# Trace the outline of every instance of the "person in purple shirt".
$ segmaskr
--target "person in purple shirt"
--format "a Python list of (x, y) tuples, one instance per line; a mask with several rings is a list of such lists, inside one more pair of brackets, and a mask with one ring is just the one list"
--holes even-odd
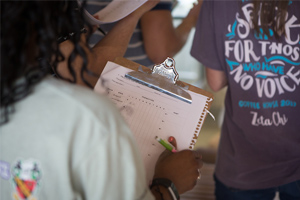
[(204, 1), (201, 9), (196, 28), (191, 54), (194, 57), (206, 67), (206, 74), (208, 85), (216, 92), (227, 86), (227, 91), (225, 99), (225, 115), (222, 127), (215, 172), (216, 189), (215, 193), (218, 200), (222, 199), (226, 200), (239, 199), (245, 200), (252, 199), (268, 199), (273, 200), (277, 191), (281, 199), (300, 199), (300, 126), (299, 122), (300, 100), (300, 1), (288, 1), (284, 0), (262, 1), (241, 0), (237, 1)]

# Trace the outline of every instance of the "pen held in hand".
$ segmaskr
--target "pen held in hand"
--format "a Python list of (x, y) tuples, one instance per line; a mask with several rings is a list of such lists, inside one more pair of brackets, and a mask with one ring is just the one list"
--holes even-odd
[(167, 142), (163, 140), (157, 136), (154, 138), (163, 146), (168, 150), (174, 153), (177, 152), (175, 148), (174, 148)]

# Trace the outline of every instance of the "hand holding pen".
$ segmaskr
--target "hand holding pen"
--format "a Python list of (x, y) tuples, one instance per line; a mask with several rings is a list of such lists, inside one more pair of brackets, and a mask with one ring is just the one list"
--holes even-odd
[[(178, 152), (177, 151), (174, 146), (164, 140), (163, 140), (157, 136), (154, 138), (163, 146), (168, 150), (174, 153)], [(173, 141), (174, 139), (174, 137), (170, 137), (169, 140)], [(171, 138), (173, 139), (170, 139)]]
[[(179, 195), (191, 189), (195, 186), (200, 175), (200, 170), (203, 166), (202, 157), (198, 151), (188, 150), (177, 151), (177, 145), (175, 137), (169, 137), (168, 142), (176, 148), (173, 150), (168, 147), (160, 156), (156, 164), (154, 176), (153, 178), (165, 178), (171, 180), (177, 188)], [(176, 153), (172, 153), (175, 151), (176, 149)]]

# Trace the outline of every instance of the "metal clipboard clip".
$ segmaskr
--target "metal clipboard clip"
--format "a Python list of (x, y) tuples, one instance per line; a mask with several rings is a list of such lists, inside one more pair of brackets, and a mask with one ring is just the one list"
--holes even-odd
[(166, 94), (191, 104), (192, 103), (192, 99), (190, 95), (186, 90), (188, 90), (188, 85), (184, 85), (181, 81), (177, 80), (179, 76), (175, 68), (175, 62), (173, 58), (168, 58), (164, 62), (158, 65), (154, 65), (151, 72), (147, 72), (142, 69), (142, 66), (138, 67), (138, 71), (133, 71), (126, 74), (125, 73), (125, 77), (137, 82), (141, 84), (149, 87)]

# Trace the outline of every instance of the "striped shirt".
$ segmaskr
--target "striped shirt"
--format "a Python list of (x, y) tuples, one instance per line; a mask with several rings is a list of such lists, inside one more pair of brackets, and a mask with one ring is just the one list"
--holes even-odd
[[(139, 23), (134, 31), (132, 36), (125, 54), (124, 57), (140, 64), (148, 67), (152, 67), (154, 64), (148, 57), (145, 51), (144, 46), (142, 34), (140, 26), (140, 23)], [(87, 2), (86, 10), (92, 15), (94, 14), (105, 7), (106, 6), (112, 1), (110, 0), (91, 0)], [(173, 4), (173, 0), (161, 0), (161, 1), (157, 6), (152, 9), (154, 10), (169, 10), (171, 11)], [(101, 31), (97, 30), (92, 35), (89, 40), (89, 45), (92, 47), (104, 37), (104, 35)], [(115, 23), (105, 24), (101, 25), (101, 30), (102, 30), (106, 33), (108, 33), (113, 27), (117, 22)]]

